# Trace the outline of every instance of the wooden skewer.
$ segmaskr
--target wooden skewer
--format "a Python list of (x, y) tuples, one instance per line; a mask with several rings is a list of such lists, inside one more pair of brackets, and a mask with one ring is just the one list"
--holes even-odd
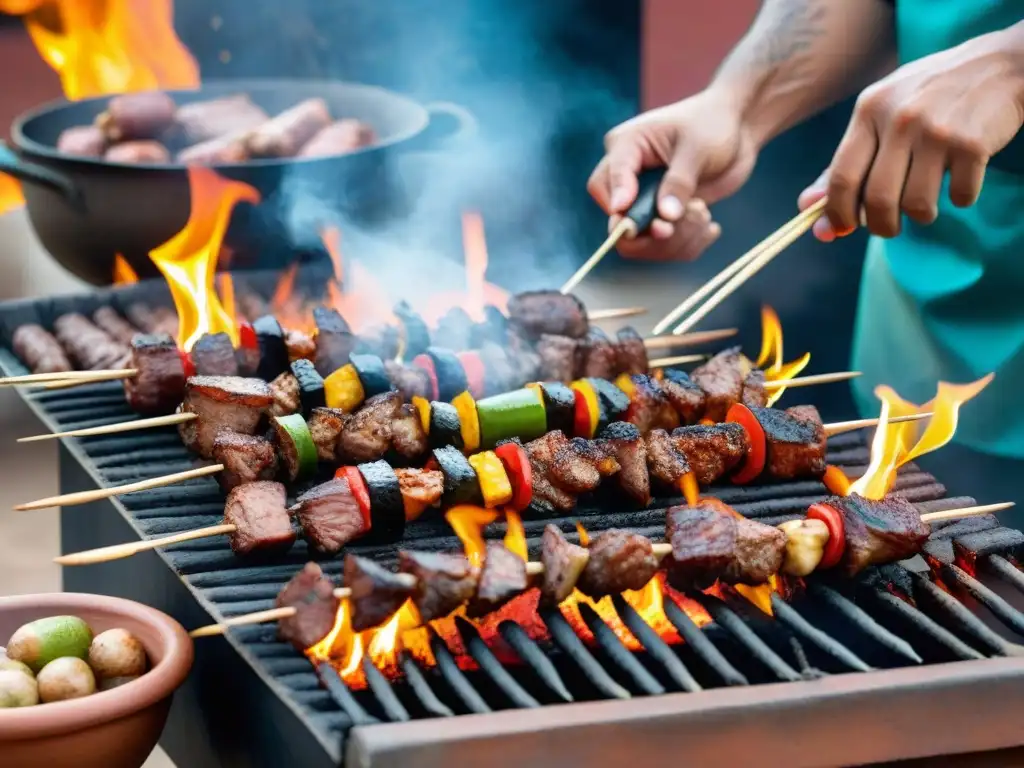
[(804, 211), (755, 247), (756, 254), (692, 314), (672, 329), (674, 333), (687, 332), (736, 290), (811, 228), (817, 219), (823, 215), (828, 198), (822, 198), (819, 202)]
[[(865, 428), (878, 426), (879, 418), (870, 418), (839, 422), (824, 425), (826, 435), (830, 437), (836, 435)], [(925, 412), (921, 413), (887, 419), (887, 424), (903, 423), (921, 420), (929, 418), (934, 414), (931, 412)]]
[(138, 369), (107, 369), (92, 371), (72, 371), (31, 374), (4, 378), (0, 378), (0, 386), (25, 385), (53, 382), (61, 382), (75, 380), (93, 380), (104, 377), (119, 374), (118, 378), (127, 378), (136, 374)]
[(696, 362), (703, 362), (709, 359), (708, 355), (698, 354), (689, 355), (673, 356), (654, 359), (649, 361), (649, 369), (661, 368)]
[(623, 218), (594, 253), (566, 282), (559, 291), (563, 294), (570, 293), (597, 265), (616, 245), (624, 235), (635, 233), (636, 225), (629, 217)]
[(90, 428), (86, 428), (19, 438), (16, 442), (23, 443), (68, 437), (82, 437), (112, 434), (162, 426), (175, 425), (191, 421), (197, 418), (196, 414), (188, 412), (122, 422)]
[(644, 339), (645, 347), (649, 350), (657, 349), (676, 348), (686, 346), (694, 346), (726, 339), (738, 335), (738, 328), (726, 328), (707, 331), (676, 335), (657, 336)]
[[(231, 617), (219, 623), (208, 625), (192, 631), (188, 634), (192, 639), (223, 635), (228, 628), (272, 622), (291, 617), (297, 613), (294, 607), (280, 607), (272, 609)], [(986, 505), (922, 514), (920, 519), (925, 522), (931, 522), (990, 514), (1015, 506), (1013, 501)], [(661, 559), (671, 553), (671, 545), (665, 542), (652, 544), (655, 556)], [(544, 573), (542, 562), (527, 562), (526, 573), (532, 577)], [(351, 597), (351, 589), (344, 587), (333, 589), (333, 596), (340, 600)], [(408, 574), (397, 574), (398, 577), (409, 577), (407, 584), (411, 587), (415, 587), (415, 578)]]
[(628, 307), (624, 308), (618, 308), (602, 310), (597, 310), (588, 312), (588, 319), (598, 321), (611, 319), (622, 318), (644, 315), (649, 311), (646, 307)]
[(780, 389), (794, 387), (803, 387), (838, 382), (856, 378), (863, 374), (859, 371), (843, 371), (831, 373), (812, 375), (785, 380), (767, 381), (764, 385), (765, 389), (770, 391)]
[(138, 553), (174, 544), (207, 537), (233, 533), (237, 527), (232, 524), (219, 524), (159, 538), (109, 546), (57, 557), (54, 562), (63, 565), (82, 565), (107, 562), (128, 557)]
[(86, 378), (86, 377), (53, 381), (42, 384), (42, 389), (47, 390), (56, 390), (65, 389), (105, 382), (121, 380), (134, 377), (137, 373), (137, 369), (125, 369), (123, 370), (102, 371), (92, 372), (96, 375)]

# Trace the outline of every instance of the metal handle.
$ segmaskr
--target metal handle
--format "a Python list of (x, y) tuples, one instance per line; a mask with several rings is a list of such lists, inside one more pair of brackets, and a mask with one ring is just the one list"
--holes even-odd
[(45, 187), (60, 194), (69, 202), (82, 209), (82, 201), (81, 196), (77, 188), (70, 178), (46, 166), (24, 160), (15, 153), (6, 143), (0, 140), (0, 172), (8, 174), (22, 182)]

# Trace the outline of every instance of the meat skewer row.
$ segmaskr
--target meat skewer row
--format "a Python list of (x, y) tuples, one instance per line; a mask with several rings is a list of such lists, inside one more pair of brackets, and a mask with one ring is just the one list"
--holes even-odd
[(666, 543), (655, 543), (640, 534), (618, 529), (605, 530), (583, 547), (569, 541), (557, 526), (549, 524), (544, 531), (539, 562), (526, 562), (498, 541), (487, 542), (482, 567), (475, 567), (463, 553), (400, 552), (397, 574), (367, 558), (347, 554), (342, 575), (346, 586), (337, 589), (316, 563), (309, 563), (279, 592), (275, 609), (236, 617), (192, 631), (191, 637), (219, 636), (231, 627), (279, 620), (279, 634), (302, 652), (324, 639), (333, 627), (341, 599), (349, 602), (352, 631), (361, 632), (382, 626), (410, 599), (422, 623), (444, 618), (465, 604), (469, 618), (478, 618), (496, 610), (533, 586), (539, 587), (544, 604), (559, 605), (577, 590), (595, 600), (643, 587), (664, 567), (670, 585), (682, 591), (704, 589), (716, 583), (758, 586), (780, 573), (804, 577), (816, 570), (836, 568), (851, 579), (870, 566), (896, 562), (919, 552), (930, 534), (930, 521), (994, 513), (1013, 505), (1004, 503), (920, 515), (914, 506), (896, 494), (875, 502), (855, 495), (833, 498), (809, 508), (807, 518), (773, 527), (744, 518), (719, 500), (707, 497), (694, 506), (670, 508), (666, 521)]

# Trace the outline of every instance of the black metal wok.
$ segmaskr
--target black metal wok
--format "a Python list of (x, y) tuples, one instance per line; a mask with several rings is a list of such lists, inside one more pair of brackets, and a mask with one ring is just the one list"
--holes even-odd
[[(377, 144), (345, 155), (307, 159), (262, 160), (215, 167), (220, 174), (250, 184), (260, 192), (264, 201), (256, 208), (244, 205), (237, 209), (227, 236), (227, 245), (249, 256), (249, 263), (233, 266), (278, 267), (282, 255), (267, 244), (291, 242), (285, 224), (295, 200), (311, 200), (340, 217), (373, 228), (406, 214), (418, 194), (419, 180), (401, 172), (401, 160), (410, 153), (444, 149), (475, 130), (475, 121), (463, 108), (449, 104), (422, 105), (401, 95), (377, 87), (333, 81), (235, 80), (205, 84), (195, 91), (170, 91), (179, 104), (245, 92), (271, 116), (311, 96), (325, 98), (335, 118), (352, 117), (372, 125), (378, 136)], [(55, 147), (59, 133), (70, 126), (90, 124), (106, 107), (108, 96), (76, 102), (59, 101), (18, 117), (12, 127), (10, 148), (0, 141), (0, 170), (22, 180), (29, 217), (42, 243), (60, 264), (76, 275), (94, 284), (110, 283), (115, 253), (121, 253), (141, 276), (156, 274), (147, 253), (177, 233), (188, 219), (190, 199), (184, 165), (134, 165), (60, 154)]]

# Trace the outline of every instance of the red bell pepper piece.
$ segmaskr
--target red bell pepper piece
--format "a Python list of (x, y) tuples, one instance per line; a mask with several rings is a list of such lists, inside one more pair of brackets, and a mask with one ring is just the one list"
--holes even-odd
[(767, 447), (765, 433), (753, 412), (745, 405), (738, 403), (731, 406), (726, 416), (726, 422), (737, 423), (741, 425), (746, 433), (750, 447), (742, 465), (731, 477), (732, 482), (736, 484), (745, 484), (754, 480), (763, 472), (767, 457)]
[(251, 324), (247, 322), (241, 322), (238, 327), (239, 333), (239, 347), (246, 349), (258, 349), (258, 338)]
[(348, 480), (350, 490), (359, 507), (364, 527), (364, 533), (370, 531), (372, 527), (371, 510), (371, 503), (367, 486), (357, 467), (353, 466), (343, 466), (336, 471), (335, 478)]
[(187, 379), (196, 375), (196, 371), (195, 366), (189, 353), (183, 349), (179, 348), (179, 356), (181, 360), (185, 378)]
[(436, 369), (433, 361), (427, 354), (422, 354), (417, 356), (412, 360), (412, 364), (419, 367), (427, 373), (429, 378), (431, 387), (430, 400), (435, 401), (439, 400), (439, 386)]
[(824, 522), (828, 529), (829, 539), (825, 546), (822, 558), (818, 566), (821, 569), (831, 568), (838, 564), (841, 559), (845, 549), (845, 526), (842, 514), (839, 510), (830, 505), (822, 503), (812, 504), (808, 509), (807, 514), (808, 519), (816, 519)]
[(529, 507), (532, 499), (532, 469), (525, 451), (521, 446), (513, 442), (509, 442), (497, 447), (494, 452), (501, 461), (512, 486), (513, 494), (512, 499), (507, 506), (511, 507), (513, 510), (521, 512)]
[(457, 357), (461, 364), (466, 375), (468, 389), (473, 398), (478, 400), (484, 397), (485, 393), (484, 389), (485, 385), (485, 367), (481, 358), (476, 352), (472, 351), (458, 353)]

